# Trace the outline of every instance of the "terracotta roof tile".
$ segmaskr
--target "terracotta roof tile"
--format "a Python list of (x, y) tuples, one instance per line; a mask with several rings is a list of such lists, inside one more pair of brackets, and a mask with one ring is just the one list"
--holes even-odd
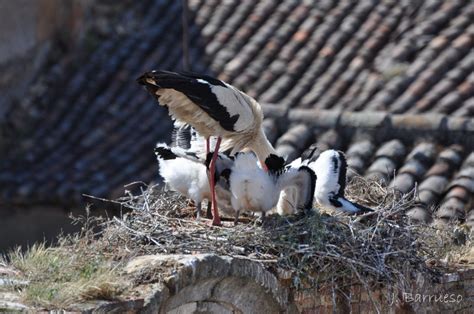
[(323, 151), (329, 149), (334, 149), (338, 150), (342, 148), (342, 139), (341, 134), (340, 134), (335, 130), (333, 128), (322, 133), (317, 136), (317, 140), (316, 142), (320, 151)]
[(434, 193), (439, 196), (443, 193), (449, 182), (447, 177), (439, 175), (432, 175), (427, 178), (419, 185), (419, 191), (428, 190)]
[(387, 157), (392, 159), (396, 161), (398, 161), (406, 154), (406, 150), (404, 144), (399, 140), (395, 139), (383, 144), (377, 151), (375, 155), (375, 157)]
[[(290, 90), (287, 87), (294, 85), (298, 81), (302, 74), (306, 71), (308, 76), (316, 77), (313, 69), (319, 68), (321, 63), (317, 62), (327, 62), (325, 58), (318, 59), (316, 53), (321, 49), (332, 33), (338, 27), (345, 16), (354, 7), (355, 3), (350, 1), (341, 1), (338, 6), (332, 9), (325, 17), (324, 22), (312, 35), (308, 42), (306, 49), (299, 50), (289, 63), (286, 73), (277, 80), (276, 83), (280, 80), (286, 81), (283, 88), (277, 92), (273, 92), (272, 90), (268, 90), (261, 95), (261, 100), (269, 102), (282, 101), (291, 102), (291, 99), (296, 96), (290, 94), (285, 96), (286, 100), (281, 98)], [(305, 90), (310, 83), (304, 78), (299, 89), (300, 90)], [(308, 69), (308, 65), (311, 65), (313, 60), (317, 61)]]
[(465, 205), (462, 201), (456, 198), (450, 198), (442, 204), (439, 209), (436, 213), (436, 217), (448, 221), (456, 220), (458, 221), (464, 219), (465, 215), (464, 209)]
[(346, 153), (347, 162), (350, 170), (347, 175), (349, 180), (356, 174), (362, 175), (366, 167), (373, 155), (375, 151), (375, 145), (372, 139), (368, 138), (370, 139), (355, 140), (349, 147)]
[(407, 216), (411, 218), (410, 219), (419, 223), (429, 223), (432, 221), (432, 217), (430, 213), (427, 211), (425, 207), (416, 207), (412, 209), (411, 209), (407, 212)]
[[(418, 197), (421, 203), (427, 207), (430, 207), (436, 204), (439, 199), (439, 195), (438, 195), (433, 191), (429, 189), (420, 189), (419, 192)], [(434, 179), (430, 182), (435, 183), (443, 183), (445, 178), (443, 177), (439, 177), (439, 178), (441, 182), (437, 182), (435, 176)]]
[(396, 168), (396, 164), (391, 158), (385, 157), (378, 157), (367, 170), (366, 177), (377, 180), (386, 182), (387, 184), (390, 180), (390, 176), (393, 175)]
[[(349, 179), (356, 174), (378, 177), (406, 193), (418, 183), (420, 204), (409, 213), (412, 218), (429, 223), (432, 209), (441, 208), (432, 215), (438, 221), (444, 221), (449, 217), (474, 224), (472, 185), (474, 114), (472, 64), (470, 56), (473, 34), (474, 3), (462, 0), (399, 1), (349, 0), (301, 1), (291, 0), (277, 1), (189, 0), (189, 53), (193, 70), (218, 76), (248, 92), (262, 103), (266, 119), (263, 125), (271, 142), (276, 143), (277, 151), (293, 159), (314, 142), (323, 150), (330, 148), (345, 150), (350, 168)], [(119, 193), (123, 185), (133, 180), (148, 181), (158, 178), (152, 149), (156, 141), (168, 140), (170, 121), (166, 113), (134, 83), (134, 78), (144, 71), (156, 68), (182, 70), (181, 27), (181, 1), (159, 0), (133, 3), (121, 19), (124, 25), (136, 25), (118, 35), (106, 36), (91, 52), (78, 48), (42, 74), (28, 96), (6, 113), (13, 136), (0, 166), (0, 195), (3, 201), (68, 202), (80, 200), (83, 193), (105, 196)]]
[(407, 193), (411, 191), (415, 186), (416, 180), (416, 175), (413, 174), (408, 172), (405, 172), (398, 174), (395, 178), (391, 183), (391, 186), (395, 188), (403, 193)]
[(312, 136), (311, 130), (305, 125), (300, 124), (291, 128), (279, 138), (276, 144), (277, 146), (287, 144), (293, 146), (296, 150), (301, 151), (306, 145)]
[(273, 119), (265, 119), (263, 123), (263, 127), (266, 135), (269, 141), (270, 141), (273, 145), (278, 137), (278, 129), (276, 121)]
[(398, 171), (398, 173), (394, 180), (391, 182), (391, 186), (395, 187), (401, 191), (407, 193), (415, 187), (415, 183), (419, 181), (423, 176), (426, 172), (428, 168), (432, 165), (435, 157), (436, 151), (435, 145), (431, 143), (423, 142), (414, 147), (414, 148), (407, 157), (404, 164)]
[(464, 204), (468, 203), (470, 201), (471, 193), (473, 192), (469, 191), (469, 188), (465, 188), (465, 184), (457, 184), (452, 186), (449, 190), (449, 191), (446, 196), (446, 199), (452, 198), (456, 198), (464, 202)]

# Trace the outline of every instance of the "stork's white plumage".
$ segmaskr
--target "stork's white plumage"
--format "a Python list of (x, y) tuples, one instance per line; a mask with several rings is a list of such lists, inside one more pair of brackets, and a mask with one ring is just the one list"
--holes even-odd
[[(186, 134), (189, 130), (185, 131), (183, 129), (174, 131), (172, 148), (162, 143), (157, 145), (155, 150), (160, 166), (160, 174), (171, 189), (195, 201), (198, 211), (198, 216), (200, 213), (197, 200), (202, 199), (209, 199), (210, 191), (207, 179), (209, 164), (214, 152), (209, 153), (206, 159), (202, 159), (196, 152), (180, 147), (191, 145), (185, 138), (191, 138)], [(231, 207), (231, 194), (229, 189), (228, 182), (221, 177), (222, 171), (233, 166), (233, 158), (219, 152), (217, 160), (215, 176), (217, 199), (219, 207), (226, 213), (231, 216), (234, 212)], [(182, 142), (176, 143), (176, 136), (184, 136)]]
[[(179, 147), (186, 150), (188, 152), (192, 152), (202, 160), (206, 159), (208, 154), (206, 144), (206, 139), (200, 135), (198, 133), (191, 125), (184, 123), (175, 120), (173, 127), (171, 141), (171, 147)], [(217, 139), (216, 137), (209, 137), (210, 150), (214, 151), (216, 145)]]
[[(290, 186), (285, 188), (281, 191), (280, 196), (276, 208), (278, 214), (283, 215), (287, 215), (296, 213), (300, 209), (305, 208), (304, 200), (307, 199), (307, 195), (305, 195), (306, 190), (297, 190), (294, 186)], [(298, 169), (303, 166), (309, 166), (310, 163), (314, 161), (316, 152), (318, 149), (316, 145), (311, 145), (300, 157), (292, 161), (290, 164), (286, 165), (286, 169)], [(316, 183), (317, 185), (318, 179), (316, 174)]]
[[(288, 186), (281, 191), (276, 207), (277, 213), (282, 216), (296, 213), (298, 209), (302, 207), (305, 197), (301, 192), (305, 192), (298, 189), (294, 186)], [(288, 169), (297, 169), (303, 165), (307, 166), (307, 163), (302, 163), (301, 157), (296, 159), (285, 167)]]
[[(352, 214), (373, 211), (372, 209), (366, 207), (350, 201), (345, 198), (346, 177), (347, 163), (343, 152), (334, 150), (327, 150), (321, 153), (316, 160), (315, 155), (316, 147), (311, 147), (307, 155), (294, 160), (288, 167), (293, 168), (297, 168), (303, 165), (309, 166), (313, 170), (317, 177), (314, 197), (318, 204), (327, 207), (344, 211)], [(283, 190), (281, 194), (277, 207), (278, 213), (282, 215), (295, 213), (297, 208), (301, 206), (301, 198), (295, 189), (290, 187)]]
[(211, 193), (207, 177), (205, 165), (198, 163), (182, 157), (176, 154), (176, 150), (181, 150), (185, 156), (186, 152), (180, 148), (176, 147), (172, 149), (165, 144), (159, 142), (155, 149), (155, 153), (159, 162), (159, 172), (170, 189), (174, 190), (191, 199), (195, 202), (197, 211), (197, 217), (200, 218), (201, 208), (201, 202), (205, 199), (209, 200), (211, 197)]
[[(205, 138), (199, 135), (193, 127), (187, 124), (175, 120), (174, 122), (170, 148), (171, 146), (172, 151), (174, 147), (178, 147), (183, 150), (174, 150), (175, 154), (180, 155), (186, 150), (186, 154), (183, 158), (189, 158), (189, 154), (193, 154), (198, 158), (190, 158), (191, 161), (204, 164), (208, 156), (206, 156), (206, 143), (209, 143), (211, 148), (214, 149), (216, 142), (216, 138), (212, 136), (208, 142), (207, 142)], [(209, 201), (206, 213), (206, 218), (212, 218), (211, 203)], [(225, 196), (220, 189), (216, 190), (218, 203), (221, 209), (219, 197)], [(209, 164), (211, 159), (207, 159), (206, 169), (209, 170)], [(230, 197), (224, 198), (224, 204), (227, 200), (230, 205)], [(217, 176), (217, 170), (216, 172), (216, 178)]]
[(284, 161), (282, 158), (272, 154), (266, 159), (265, 163), (269, 171), (265, 171), (258, 165), (258, 161), (253, 153), (241, 153), (236, 155), (233, 166), (221, 175), (228, 178), (229, 185), (232, 195), (231, 202), (236, 215), (236, 221), (241, 210), (248, 210), (261, 212), (263, 216), (276, 205), (279, 198), (280, 193), (283, 189), (291, 186), (300, 191), (305, 191), (301, 194), (307, 196), (304, 201), (305, 207), (312, 207), (313, 198), (315, 183), (315, 177), (314, 173), (309, 167), (303, 166), (297, 168), (283, 168)]
[(150, 71), (139, 77), (138, 82), (143, 85), (156, 97), (161, 105), (167, 107), (173, 119), (189, 124), (196, 129), (199, 134), (207, 139), (207, 152), (209, 152), (209, 139), (212, 135), (217, 137), (215, 152), (210, 165), (210, 180), (213, 208), (213, 225), (220, 225), (220, 219), (218, 214), (214, 188), (214, 181), (215, 163), (221, 143), (224, 150), (232, 149), (231, 154), (247, 149), (252, 150), (258, 157), (262, 165), (267, 157), (271, 154), (277, 154), (267, 139), (262, 128), (263, 114), (260, 106), (254, 99), (228, 84), (210, 76), (187, 73), (178, 73), (166, 71)]
[(373, 211), (372, 209), (366, 207), (352, 202), (346, 199), (345, 195), (347, 164), (345, 156), (343, 152), (334, 150), (326, 150), (320, 154), (316, 161), (309, 164), (309, 167), (313, 169), (316, 174), (317, 178), (315, 193), (315, 200), (321, 205), (351, 213), (359, 213)]

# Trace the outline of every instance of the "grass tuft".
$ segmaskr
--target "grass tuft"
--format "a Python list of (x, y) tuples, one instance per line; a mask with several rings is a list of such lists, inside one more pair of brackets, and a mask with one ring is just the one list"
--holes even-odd
[(44, 243), (32, 245), (25, 253), (18, 248), (10, 253), (6, 258), (11, 266), (20, 272), (22, 279), (29, 281), (29, 284), (21, 289), (21, 295), (23, 302), (39, 308), (56, 309), (65, 308), (69, 305), (83, 301), (96, 299), (109, 300), (115, 299), (127, 288), (127, 284), (120, 276), (119, 272), (111, 259), (100, 252), (91, 252), (78, 237), (73, 238), (62, 238), (58, 247), (46, 247)]
[(163, 265), (132, 274), (126, 274), (122, 267), (136, 256), (151, 254), (187, 254), (208, 253), (252, 260), (261, 263), (269, 270), (280, 273), (296, 290), (314, 287), (322, 289), (330, 288), (334, 291), (356, 284), (361, 285), (369, 292), (381, 286), (392, 287), (401, 291), (410, 291), (412, 281), (420, 275), (428, 279), (435, 280), (451, 266), (469, 258), (473, 253), (467, 250), (471, 244), (471, 236), (466, 235), (466, 245), (457, 245), (462, 230), (441, 230), (432, 226), (412, 224), (404, 214), (417, 203), (415, 192), (403, 194), (369, 179), (357, 178), (349, 183), (347, 191), (348, 198), (373, 208), (376, 212), (353, 217), (319, 209), (310, 213), (287, 216), (269, 215), (262, 225), (253, 216), (242, 217), (242, 222), (235, 226), (223, 217), (224, 227), (210, 227), (204, 221), (198, 222), (193, 217), (194, 213), (184, 198), (175, 193), (162, 191), (151, 185), (137, 196), (129, 193), (115, 202), (131, 210), (120, 217), (102, 219), (89, 216), (75, 218), (74, 222), (82, 224), (82, 232), (73, 236), (61, 237), (57, 247), (48, 247), (43, 244), (34, 245), (24, 253), (19, 248), (0, 260), (0, 265), (8, 264), (18, 271), (17, 279), (30, 282), (20, 288), (24, 302), (37, 308), (56, 309), (68, 309), (73, 304), (92, 299), (112, 300), (132, 294), (136, 287), (161, 281), (172, 273), (177, 265)]

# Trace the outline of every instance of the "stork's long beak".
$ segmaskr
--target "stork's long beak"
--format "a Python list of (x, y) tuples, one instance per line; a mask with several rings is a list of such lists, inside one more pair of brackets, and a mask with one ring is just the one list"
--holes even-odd
[(264, 171), (268, 172), (268, 168), (264, 161), (260, 160), (259, 161), (261, 166), (263, 170), (266, 170)]

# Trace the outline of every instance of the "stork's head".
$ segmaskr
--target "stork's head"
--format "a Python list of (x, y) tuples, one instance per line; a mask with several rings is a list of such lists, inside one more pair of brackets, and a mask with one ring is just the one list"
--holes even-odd
[[(263, 169), (267, 171), (271, 169), (266, 162), (269, 157), (271, 163), (273, 158), (271, 155), (278, 157), (277, 153), (271, 144), (266, 137), (261, 127), (256, 133), (255, 137), (251, 139), (253, 140), (247, 145), (256, 155)], [(283, 162), (284, 164), (284, 159)]]
[(270, 154), (265, 160), (265, 162), (261, 165), (268, 171), (272, 173), (278, 173), (282, 171), (283, 171), (285, 164), (285, 159), (275, 154)]

